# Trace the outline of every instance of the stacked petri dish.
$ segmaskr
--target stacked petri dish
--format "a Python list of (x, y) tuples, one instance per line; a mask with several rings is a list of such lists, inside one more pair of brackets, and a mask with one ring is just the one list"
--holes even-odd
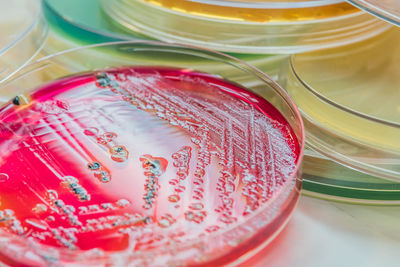
[[(301, 186), (301, 167), (304, 144), (304, 129), (300, 114), (287, 93), (270, 78), (255, 68), (237, 59), (216, 52), (177, 45), (154, 42), (130, 41), (95, 45), (74, 49), (43, 58), (21, 69), (18, 74), (3, 82), (0, 91), (12, 89), (18, 95), (0, 108), (0, 146), (8, 146), (8, 150), (2, 150), (0, 169), (0, 188), (2, 192), (0, 231), (0, 260), (11, 265), (24, 264), (38, 266), (83, 263), (93, 265), (199, 265), (203, 264), (218, 265), (241, 261), (249, 257), (274, 238), (286, 223), (297, 202)], [(244, 85), (236, 75), (229, 76), (196, 63), (214, 60), (232, 70), (226, 73), (245, 72), (259, 80), (268, 98), (263, 98), (245, 89)], [(87, 58), (87, 64), (68, 64), (72, 58)], [(92, 58), (93, 52), (97, 55), (104, 49), (102, 58)], [(169, 58), (180, 58), (183, 60), (170, 62)], [(154, 57), (160, 58), (155, 66)]]
[(313, 149), (306, 152), (305, 177), (304, 188), (317, 195), (340, 200), (373, 203), (398, 204), (400, 199), (400, 145), (398, 137), (400, 132), (399, 115), (400, 110), (398, 105), (400, 81), (398, 75), (400, 70), (397, 63), (400, 53), (398, 46), (400, 39), (400, 29), (393, 29), (380, 35), (362, 42), (336, 48), (294, 55), (291, 60), (286, 88), (295, 101), (302, 113), (306, 125), (308, 146)]
[(181, 0), (177, 1), (157, 0), (124, 0), (112, 1), (102, 0), (103, 8), (113, 23), (128, 31), (139, 32), (157, 39), (201, 46), (225, 52), (231, 52), (263, 54), (282, 54), (295, 53), (342, 45), (366, 39), (387, 29), (388, 25), (376, 18), (358, 9), (343, 1), (332, 0), (266, 1), (231, 1), (219, 0), (215, 1), (199, 0)]
[(0, 1), (0, 82), (11, 75), (37, 55), (42, 47), (47, 35), (47, 25), (42, 15), (40, 5), (40, 1), (21, 0), (11, 1)]
[[(114, 25), (107, 17), (103, 11), (100, 4), (100, 0), (89, 0), (84, 2), (77, 0), (66, 1), (50, 0), (43, 0), (43, 6), (44, 12), (49, 23), (51, 31), (49, 40), (44, 48), (43, 54), (50, 55), (65, 50), (80, 46), (97, 43), (137, 39), (142, 40), (150, 40), (153, 39), (138, 32), (127, 31)], [(281, 69), (281, 65), (285, 65), (289, 58), (288, 55), (263, 55), (240, 53), (234, 53), (233, 56), (245, 61), (261, 70), (276, 80)], [(219, 68), (224, 66), (223, 64), (213, 63), (208, 68)], [(82, 62), (78, 59), (75, 63)], [(241, 78), (248, 79), (245, 76)]]

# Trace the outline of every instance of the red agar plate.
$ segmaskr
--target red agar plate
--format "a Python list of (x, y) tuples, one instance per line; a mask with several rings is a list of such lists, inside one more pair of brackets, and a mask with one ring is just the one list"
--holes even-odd
[[(160, 265), (179, 259), (180, 247), (217, 235), (245, 222), (287, 187), (295, 188), (297, 182), (292, 178), (300, 161), (301, 145), (290, 125), (281, 113), (266, 100), (240, 86), (211, 74), (176, 68), (134, 66), (78, 74), (47, 83), (28, 93), (18, 95), (0, 109), (0, 189), (1, 193), (0, 228), (4, 235), (10, 235), (26, 241), (39, 257), (31, 259), (33, 263), (48, 264), (48, 261), (63, 261), (62, 257), (39, 254), (38, 247), (46, 252), (103, 257), (115, 254), (125, 254), (124, 261), (132, 263), (130, 256), (168, 250), (170, 257), (134, 258), (133, 265), (150, 261)], [(19, 260), (12, 254), (21, 252), (12, 248), (1, 251), (5, 262), (14, 263)], [(188, 265), (204, 261), (204, 255), (191, 255), (187, 261)], [(254, 242), (230, 244), (244, 251), (252, 248)], [(268, 232), (261, 232), (261, 238), (268, 238)], [(231, 253), (227, 257), (233, 259), (238, 256)], [(24, 253), (25, 262), (29, 257)]]

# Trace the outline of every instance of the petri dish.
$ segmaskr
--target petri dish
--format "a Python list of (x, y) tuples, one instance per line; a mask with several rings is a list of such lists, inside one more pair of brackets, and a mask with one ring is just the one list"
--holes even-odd
[(400, 202), (400, 183), (395, 182), (379, 177), (367, 174), (342, 165), (323, 155), (307, 147), (305, 152), (303, 170), (303, 189), (302, 193), (305, 195), (324, 199), (357, 204), (390, 205), (398, 205)]
[(400, 25), (400, 3), (395, 0), (347, 0), (351, 3), (367, 12), (372, 14), (386, 21), (394, 24), (398, 26)]
[(111, 42), (116, 41), (138, 39), (145, 39), (145, 37), (137, 33), (123, 31), (119, 28), (112, 25), (109, 21), (105, 19), (105, 15), (101, 8), (99, 0), (89, 0), (84, 2), (76, 0), (69, 1), (43, 0), (43, 9), (46, 17), (53, 29), (57, 28), (59, 32), (63, 32), (68, 35), (74, 36), (76, 42), (89, 43)]
[(363, 12), (343, 1), (256, 1), (192, 1), (186, 0), (174, 1), (152, 0), (127, 0), (107, 1), (103, 0), (102, 5), (111, 22), (123, 29), (141, 33), (160, 40), (200, 46), (226, 52), (265, 54), (289, 54), (342, 45), (366, 39), (388, 29), (388, 25), (376, 18)]
[[(136, 32), (132, 32), (124, 31), (120, 28), (112, 24), (101, 9), (100, 0), (89, 0), (84, 2), (77, 0), (66, 1), (50, 0), (43, 0), (43, 10), (50, 25), (51, 31), (50, 37), (44, 49), (43, 53), (48, 55), (76, 47), (96, 43), (137, 39), (150, 39)], [(289, 57), (286, 55), (259, 55), (238, 53), (232, 55), (258, 68), (273, 78), (277, 79), (279, 73), (282, 65), (288, 61)], [(218, 63), (213, 63), (214, 67)], [(220, 67), (224, 67), (221, 63)]]
[(299, 54), (292, 57), (287, 83), (287, 90), (301, 110), (308, 135), (307, 144), (313, 151), (309, 152), (305, 170), (305, 187), (313, 191), (341, 198), (357, 199), (368, 202), (393, 201), (399, 200), (400, 160), (400, 144), (398, 139), (400, 126), (398, 119), (400, 110), (396, 101), (399, 97), (398, 60), (400, 51), (396, 45), (400, 39), (399, 29), (393, 29), (367, 41), (338, 48)]
[(38, 52), (41, 48), (45, 40), (47, 32), (47, 27), (41, 13), (40, 1), (34, 0), (17, 0), (15, 1), (0, 1), (0, 71), (0, 81), (15, 72), (21, 67), (32, 59)]
[[(7, 245), (0, 253), (2, 261), (9, 264), (47, 265), (52, 264), (111, 264), (137, 266), (150, 264), (158, 266), (237, 263), (249, 257), (275, 237), (287, 222), (298, 200), (301, 184), (301, 165), (304, 142), (304, 130), (300, 114), (285, 91), (263, 73), (241, 61), (216, 52), (178, 45), (153, 42), (134, 41), (100, 44), (74, 49), (43, 58), (29, 65), (2, 84), (0, 90), (15, 89), (17, 95), (0, 108), (0, 144), (7, 145), (0, 164), (1, 209), (0, 242)], [(228, 78), (220, 73), (204, 69), (202, 64), (193, 69), (193, 62), (198, 62), (197, 57), (229, 65), (233, 69), (248, 72), (263, 81), (266, 98), (250, 92), (233, 76)], [(87, 65), (67, 65), (71, 58), (91, 58), (91, 49), (114, 50), (114, 54), (104, 53), (102, 58), (87, 61)], [(179, 65), (166, 60), (155, 65), (151, 57), (168, 58), (173, 56), (186, 58)]]

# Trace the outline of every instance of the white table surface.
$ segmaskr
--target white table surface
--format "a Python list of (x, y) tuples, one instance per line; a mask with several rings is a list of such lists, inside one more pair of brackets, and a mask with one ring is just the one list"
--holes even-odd
[(302, 196), (299, 203), (290, 221), (286, 227), (276, 239), (254, 257), (239, 266), (296, 267), (348, 267), (354, 267), (358, 266), (367, 267), (373, 267), (400, 266), (400, 206), (367, 206), (339, 203)]

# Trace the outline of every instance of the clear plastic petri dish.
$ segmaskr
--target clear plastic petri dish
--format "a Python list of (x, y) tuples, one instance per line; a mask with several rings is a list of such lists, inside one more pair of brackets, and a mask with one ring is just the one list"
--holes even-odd
[(47, 33), (47, 27), (41, 13), (40, 1), (34, 0), (26, 0), (4, 1), (4, 0), (0, 2), (0, 81), (15, 72), (21, 67), (32, 59), (38, 52), (41, 48), (45, 40)]
[(395, 0), (347, 0), (349, 2), (371, 14), (372, 14), (380, 18), (396, 25), (400, 27), (400, 5), (399, 1)]
[[(305, 187), (309, 187), (313, 191), (345, 198), (363, 199), (367, 201), (395, 201), (399, 199), (400, 161), (400, 144), (398, 139), (400, 126), (398, 118), (400, 110), (398, 105), (399, 93), (398, 61), (400, 53), (397, 45), (400, 39), (400, 32), (396, 28), (383, 34), (363, 42), (342, 47), (295, 55), (291, 61), (286, 88), (301, 110), (307, 132), (307, 145), (317, 153), (311, 152), (308, 156), (309, 160), (305, 169), (307, 180)], [(329, 159), (336, 162), (328, 165)], [(317, 173), (325, 170), (324, 176)]]
[(307, 147), (305, 152), (303, 168), (303, 194), (314, 197), (342, 202), (358, 204), (387, 205), (396, 205), (400, 204), (400, 183), (364, 173), (345, 166), (332, 160), (332, 158), (323, 155)]
[[(152, 42), (134, 41), (100, 44), (73, 49), (43, 58), (29, 65), (1, 85), (0, 92), (14, 90), (16, 96), (0, 108), (0, 146), (7, 145), (8, 149), (2, 153), (0, 165), (1, 211), (0, 233), (1, 261), (10, 264), (25, 264), (39, 266), (51, 264), (106, 264), (141, 266), (149, 264), (158, 266), (238, 263), (254, 254), (276, 236), (288, 220), (298, 200), (301, 184), (301, 166), (304, 142), (304, 129), (300, 114), (290, 98), (272, 79), (244, 62), (220, 53), (185, 46)], [(261, 86), (245, 88), (233, 72), (246, 72), (263, 82)], [(208, 60), (228, 65), (231, 71), (219, 72), (199, 63)], [(74, 59), (87, 59), (84, 64), (72, 64)], [(246, 89), (262, 91), (263, 98)], [(104, 48), (108, 52), (94, 58)], [(181, 59), (171, 63), (170, 57)]]
[(388, 29), (388, 25), (376, 18), (342, 1), (292, 1), (288, 2), (276, 1), (195, 1), (185, 0), (175, 1), (153, 0), (127, 0), (107, 1), (103, 0), (102, 6), (110, 21), (123, 29), (141, 33), (160, 40), (177, 42), (211, 48), (219, 51), (230, 52), (264, 54), (289, 54), (342, 45), (363, 40), (380, 33)]
[[(100, 4), (100, 0), (89, 0), (83, 2), (79, 0), (64, 1), (52, 0), (43, 0), (43, 6), (44, 12), (50, 25), (51, 31), (49, 40), (43, 50), (43, 53), (48, 55), (79, 46), (110, 41), (116, 41), (138, 39), (150, 39), (136, 32), (130, 32), (124, 31), (109, 22), (101, 8)], [(260, 55), (237, 53), (232, 55), (237, 58), (241, 59), (258, 68), (276, 80), (281, 69), (281, 66), (286, 64), (289, 58), (287, 55)], [(218, 64), (213, 63), (214, 66)]]

